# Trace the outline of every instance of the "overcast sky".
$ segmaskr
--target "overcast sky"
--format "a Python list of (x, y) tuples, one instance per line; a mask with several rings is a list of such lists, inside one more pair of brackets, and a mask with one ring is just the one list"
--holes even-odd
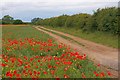
[(120, 0), (0, 0), (0, 13), (3, 13), (1, 14), (0, 14), (0, 18), (3, 18), (1, 17), (8, 14), (16, 19), (22, 19), (24, 21), (31, 21), (31, 19), (36, 17), (47, 18), (55, 16), (58, 16), (64, 14), (68, 14), (70, 15), (80, 13), (87, 13), (92, 14), (93, 12), (94, 11), (98, 9), (99, 8), (111, 7), (116, 6), (117, 8), (118, 4), (118, 1)]

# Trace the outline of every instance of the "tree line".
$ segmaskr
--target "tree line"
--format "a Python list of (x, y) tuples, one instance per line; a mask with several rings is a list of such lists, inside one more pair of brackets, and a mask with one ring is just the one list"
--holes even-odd
[(31, 20), (31, 23), (35, 25), (51, 26), (52, 27), (65, 27), (72, 28), (81, 29), (82, 31), (89, 32), (93, 32), (97, 31), (106, 32), (117, 35), (120, 34), (118, 23), (120, 22), (118, 19), (119, 15), (118, 10), (118, 8), (114, 7), (107, 7), (109, 8), (96, 9), (98, 10), (94, 11), (94, 14), (90, 15), (92, 14), (82, 13), (69, 16), (71, 15), (62, 15), (57, 17), (53, 17), (44, 19), (40, 18), (35, 18)]
[(9, 15), (5, 15), (1, 20), (0, 18), (0, 24), (25, 24), (22, 20), (18, 19), (14, 20), (14, 18)]

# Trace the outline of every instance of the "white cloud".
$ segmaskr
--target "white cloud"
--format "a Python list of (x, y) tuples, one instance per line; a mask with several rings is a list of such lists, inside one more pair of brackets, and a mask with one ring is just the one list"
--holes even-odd
[(64, 9), (69, 9), (84, 8), (92, 8), (96, 7), (100, 8), (102, 7), (106, 7), (109, 6), (107, 7), (114, 5), (112, 6), (117, 6), (117, 4), (118, 3), (114, 4), (111, 2), (108, 3), (104, 2), (88, 2), (90, 3), (86, 2), (72, 2), (74, 3), (70, 2), (66, 3), (67, 2), (6, 2), (8, 3), (4, 3), (1, 8), (5, 11), (8, 10), (12, 9), (13, 10), (20, 10), (18, 11), (23, 10), (46, 10), (57, 9), (61, 9), (59, 10)]
[[(117, 6), (117, 0), (112, 0), (112, 1), (115, 1), (113, 2), (105, 2), (106, 0), (102, 1), (104, 0), (95, 0), (97, 1), (93, 0), (89, 0), (90, 1), (88, 2), (87, 2), (88, 0), (44, 0), (45, 1), (41, 0), (0, 0), (0, 2), (2, 1), (1, 5), (0, 6), (0, 11), (2, 11), (3, 15), (8, 14), (9, 14), (15, 17), (20, 18), (18, 17), (22, 18), (26, 18), (24, 17), (30, 18), (28, 17), (32, 18), (38, 16), (44, 17), (42, 18), (48, 17), (64, 14), (73, 14), (82, 12), (87, 13), (92, 13), (92, 11), (97, 9), (98, 8), (102, 8), (106, 7)], [(91, 2), (94, 1), (96, 2)], [(102, 2), (97, 2), (100, 1)], [(111, 0), (109, 0), (110, 1), (111, 1)]]
[(119, 2), (119, 0), (43, 0), (45, 1), (41, 0), (0, 0), (0, 2)]

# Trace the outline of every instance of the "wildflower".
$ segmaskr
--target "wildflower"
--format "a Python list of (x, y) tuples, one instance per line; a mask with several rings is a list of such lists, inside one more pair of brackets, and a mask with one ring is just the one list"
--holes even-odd
[(52, 68), (52, 66), (50, 65), (48, 65), (48, 68)]
[(13, 64), (15, 62), (16, 58), (10, 58), (10, 60)]
[(40, 72), (40, 71), (38, 71), (37, 73), (39, 76)]
[(52, 70), (50, 71), (53, 76), (55, 72), (55, 71), (56, 70)]
[(34, 75), (38, 74), (36, 73), (38, 72), (34, 71)]
[(30, 58), (31, 63), (32, 62), (34, 58)]
[(71, 65), (73, 63), (69, 61), (67, 62), (63, 62), (63, 64), (67, 65)]
[(28, 59), (25, 55), (24, 58), (25, 60), (29, 60)]
[(104, 77), (105, 76), (104, 72), (101, 72), (100, 75), (100, 77)]
[(50, 43), (49, 42), (48, 46), (52, 46), (54, 44)]
[(60, 78), (56, 77), (56, 80), (60, 80)]
[(11, 50), (8, 46), (6, 49), (6, 50), (10, 51)]
[(82, 74), (82, 78), (86, 78), (85, 74), (83, 72)]
[(47, 74), (47, 72), (45, 71), (42, 73)]
[(8, 59), (5, 58), (4, 61), (7, 62), (8, 62)]
[(19, 78), (21, 77), (20, 74), (16, 74), (16, 77)]
[(48, 42), (51, 43), (52, 43), (52, 39), (48, 39)]
[(100, 65), (101, 64), (96, 65), (99, 67)]
[(23, 63), (23, 62), (19, 57), (18, 59), (19, 65), (20, 67)]
[(86, 58), (86, 54), (85, 53), (82, 57), (82, 59), (85, 59)]
[(4, 67), (8, 65), (3, 63), (1, 64), (0, 64), (3, 68)]
[(30, 65), (26, 65), (26, 66), (23, 67), (25, 68), (30, 68), (31, 66)]
[(30, 70), (28, 70), (29, 74), (32, 75), (32, 71)]
[(23, 70), (23, 73), (26, 74), (26, 70)]
[(62, 48), (62, 44), (61, 46), (59, 43), (58, 48)]
[(64, 73), (64, 78), (69, 78), (69, 76), (65, 74)]
[(56, 64), (60, 64), (60, 62), (56, 62)]
[(96, 72), (93, 73), (97, 76), (95, 77), (97, 77), (100, 75)]
[(9, 70), (6, 74), (6, 76), (12, 78), (13, 74), (12, 76), (12, 72), (11, 74)]
[(17, 74), (17, 70), (14, 70), (13, 75)]
[(111, 72), (108, 71), (107, 73), (110, 77), (112, 75)]
[(69, 68), (64, 68), (64, 71), (67, 71), (68, 69)]
[(38, 68), (38, 66), (35, 67)]

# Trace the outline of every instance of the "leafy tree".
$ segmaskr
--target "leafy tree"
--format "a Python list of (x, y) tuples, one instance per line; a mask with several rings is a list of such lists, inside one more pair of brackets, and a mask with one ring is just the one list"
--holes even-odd
[(41, 20), (43, 19), (40, 18), (33, 18), (31, 21), (32, 24), (36, 24)]
[(13, 24), (23, 24), (22, 20), (18, 19), (16, 20), (14, 20)]
[(8, 15), (5, 15), (2, 19), (2, 24), (12, 24), (14, 19), (14, 18)]

